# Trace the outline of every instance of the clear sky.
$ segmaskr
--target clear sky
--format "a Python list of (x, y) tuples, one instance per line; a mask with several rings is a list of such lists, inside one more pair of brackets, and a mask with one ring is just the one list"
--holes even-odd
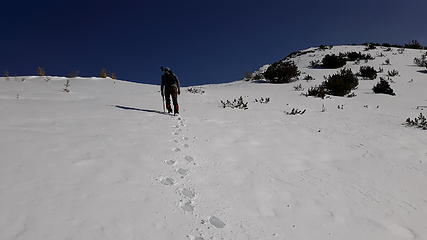
[(150, 1), (145, 0), (95, 1), (86, 0), (24, 1), (2, 1), (0, 19), (1, 34), (0, 39), (0, 71), (7, 71), (12, 75), (35, 75), (38, 66), (45, 68), (48, 75), (66, 75), (75, 70), (79, 70), (82, 76), (97, 76), (102, 68), (115, 72), (119, 79), (154, 84), (159, 83), (161, 65), (171, 67), (179, 77), (183, 85), (192, 85), (235, 81), (241, 79), (245, 72), (250, 72), (265, 64), (281, 59), (293, 51), (323, 44), (339, 44), (373, 42), (386, 42), (400, 44), (416, 39), (423, 45), (427, 45), (426, 0), (322, 0), (298, 0), (292, 1), (262, 0), (172, 0)]

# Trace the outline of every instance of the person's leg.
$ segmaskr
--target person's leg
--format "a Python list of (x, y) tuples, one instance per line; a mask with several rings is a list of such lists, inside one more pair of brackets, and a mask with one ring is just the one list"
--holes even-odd
[(173, 87), (172, 95), (172, 99), (174, 107), (174, 112), (175, 114), (179, 114), (179, 108), (177, 96), (178, 96), (177, 92), (177, 88)]
[(172, 92), (170, 88), (171, 87), (165, 87), (165, 93), (166, 103), (166, 107), (169, 113), (173, 112), (172, 111), (171, 104), (171, 98), (170, 100)]

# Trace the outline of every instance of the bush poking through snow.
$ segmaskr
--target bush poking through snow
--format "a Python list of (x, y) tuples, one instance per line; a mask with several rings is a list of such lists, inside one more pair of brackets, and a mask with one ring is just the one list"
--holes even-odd
[(327, 93), (323, 87), (319, 86), (315, 86), (308, 89), (307, 93), (301, 95), (307, 96), (306, 97), (310, 96), (317, 97), (324, 99)]
[(369, 54), (363, 54), (359, 52), (356, 52), (352, 51), (354, 52), (350, 52), (344, 53), (345, 54), (340, 53), (340, 56), (344, 58), (348, 61), (367, 60), (372, 60), (376, 59)]
[(108, 74), (107, 69), (103, 68), (102, 70), (101, 68), (100, 77), (101, 78), (107, 78), (108, 76)]
[(406, 43), (404, 47), (406, 48), (415, 49), (424, 49), (424, 47), (416, 40), (415, 40), (410, 41), (412, 42)]
[(42, 67), (38, 67), (37, 70), (37, 72), (38, 76), (43, 77), (47, 74), (46, 73), (45, 71)]
[(255, 99), (254, 102), (257, 103), (266, 104), (270, 102), (270, 98), (265, 98), (261, 97), (260, 99)]
[(344, 96), (348, 94), (353, 90), (357, 88), (358, 84), (358, 80), (357, 78), (350, 69), (342, 69), (341, 71), (328, 77), (326, 81), (324, 81), (320, 87), (325, 89), (325, 90), (329, 95), (340, 96)]
[(322, 63), (321, 65), (320, 60), (313, 60), (309, 62), (309, 67), (312, 68), (318, 68), (322, 66)]
[(347, 95), (348, 98), (352, 98), (356, 96), (357, 96), (355, 92), (353, 92)]
[(399, 72), (396, 70), (391, 70), (393, 71), (388, 71), (387, 74), (388, 77), (393, 77), (399, 75)]
[(307, 75), (302, 79), (307, 81), (314, 80), (314, 79), (311, 75)]
[(289, 112), (287, 111), (284, 112), (288, 115), (301, 115), (305, 113), (306, 111), (306, 109), (302, 110), (294, 108)]
[(395, 94), (393, 90), (390, 86), (388, 82), (383, 78), (380, 78), (380, 82), (379, 82), (372, 88), (373, 92), (377, 94), (385, 94), (392, 95), (394, 96)]
[(427, 120), (425, 116), (424, 117), (422, 113), (420, 113), (420, 115), (412, 120), (411, 118), (407, 118), (406, 121), (406, 125), (408, 126), (420, 128), (424, 130), (427, 130)]
[(63, 91), (69, 93), (70, 91), (69, 87), (70, 89), (70, 81), (71, 80), (67, 79), (64, 85), (64, 87)]
[(376, 46), (374, 44), (370, 43), (366, 45), (365, 50), (366, 51), (372, 50), (376, 49)]
[(367, 66), (361, 66), (360, 69), (359, 74), (362, 78), (367, 79), (373, 80), (374, 79), (377, 77), (377, 72), (373, 67)]
[(422, 54), (420, 58), (414, 58), (414, 64), (415, 64), (420, 67), (427, 67), (427, 52), (423, 54)]
[(384, 62), (383, 65), (390, 65), (390, 59), (387, 58)]
[(238, 99), (234, 99), (232, 102), (228, 100), (225, 101), (225, 102), (221, 100), (222, 107), (224, 108), (228, 107), (234, 109), (236, 108), (239, 109), (247, 110), (248, 108), (248, 102), (245, 103), (242, 96), (241, 95)]
[(195, 94), (201, 94), (201, 95), (205, 93), (205, 91), (200, 88), (195, 88), (191, 87), (186, 90), (189, 92)]
[(78, 71), (80, 70), (76, 70), (71, 72), (67, 75), (67, 78), (74, 78), (78, 77), (80, 72)]
[(303, 89), (302, 84), (298, 84), (300, 85), (297, 85), (293, 87), (294, 89), (294, 91), (304, 91), (304, 87)]
[(281, 61), (271, 64), (264, 74), (264, 76), (269, 82), (274, 83), (288, 83), (292, 81), (300, 75), (300, 70), (299, 72), (298, 68), (293, 61)]
[(329, 68), (333, 69), (334, 68), (340, 68), (346, 65), (346, 59), (342, 56), (338, 56), (334, 54), (328, 55), (330, 54), (326, 54), (322, 60), (322, 67), (325, 68)]

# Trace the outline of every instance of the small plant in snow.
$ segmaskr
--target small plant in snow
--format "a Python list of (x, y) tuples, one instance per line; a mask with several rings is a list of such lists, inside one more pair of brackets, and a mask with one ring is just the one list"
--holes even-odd
[(195, 94), (201, 94), (201, 95), (205, 93), (205, 91), (200, 88), (195, 88), (191, 87), (186, 90), (189, 92)]
[(226, 100), (225, 102), (221, 100), (222, 107), (224, 108), (228, 107), (234, 109), (236, 108), (239, 109), (247, 110), (248, 108), (248, 102), (245, 103), (242, 96), (241, 95), (238, 99), (234, 99), (233, 101)]
[(353, 92), (349, 94), (348, 93), (347, 97), (350, 98), (357, 96), (355, 92)]
[(70, 72), (67, 76), (67, 78), (75, 78), (79, 76), (80, 71), (78, 70), (77, 70)]
[(63, 91), (68, 93), (69, 91), (70, 93), (70, 88), (69, 90), (70, 86), (70, 81), (71, 80), (67, 79), (64, 85), (64, 87)]
[(320, 60), (313, 60), (309, 62), (309, 67), (312, 68), (319, 68), (321, 65)]
[(406, 124), (407, 126), (420, 128), (424, 130), (427, 130), (427, 120), (425, 116), (421, 113), (420, 114), (420, 115), (412, 120), (411, 118), (407, 118), (406, 120)]
[(99, 77), (100, 75), (100, 78), (107, 78), (108, 77), (108, 73), (106, 68), (102, 68), (104, 69), (101, 69), (100, 73)]
[(10, 80), (10, 76), (8, 71), (4, 71), (4, 74), (3, 74), (5, 78), (5, 80)]
[(288, 115), (301, 115), (305, 113), (306, 111), (306, 109), (302, 110), (295, 108), (293, 108), (290, 112), (286, 111), (284, 112)]
[(46, 74), (45, 70), (41, 67), (38, 67), (37, 69), (37, 73), (40, 77), (44, 77)]
[(379, 67), (379, 71), (378, 69), (377, 73), (383, 73), (384, 71), (385, 70), (381, 67)]
[(366, 48), (365, 46), (365, 51), (373, 50), (377, 48), (376, 47), (374, 44), (367, 44)]
[(384, 62), (383, 65), (390, 65), (390, 59), (387, 58)]
[(399, 75), (399, 72), (396, 70), (391, 70), (393, 71), (388, 71), (387, 74), (387, 76), (392, 77)]
[(310, 75), (307, 74), (307, 75), (302, 79), (307, 81), (314, 80), (314, 78)]
[(270, 98), (265, 98), (261, 97), (260, 99), (255, 99), (254, 102), (257, 103), (266, 104), (270, 102)]
[(422, 54), (420, 58), (414, 58), (414, 62), (417, 66), (422, 67), (427, 67), (427, 51), (426, 53)]
[(405, 50), (404, 48), (401, 48), (396, 51), (400, 54), (403, 54)]
[(304, 91), (304, 87), (303, 89), (302, 84), (298, 84), (300, 85), (297, 85), (293, 87), (294, 89), (294, 91)]
[(377, 83), (372, 89), (374, 93), (379, 94), (379, 93), (384, 94), (392, 95), (394, 96), (395, 94), (393, 90), (390, 86), (388, 82), (385, 79), (381, 78), (380, 77), (380, 82)]
[(324, 104), (322, 104), (322, 107), (321, 112), (326, 112), (326, 109)]
[(383, 50), (386, 52), (392, 51), (392, 48), (391, 47), (387, 47), (387, 48)]

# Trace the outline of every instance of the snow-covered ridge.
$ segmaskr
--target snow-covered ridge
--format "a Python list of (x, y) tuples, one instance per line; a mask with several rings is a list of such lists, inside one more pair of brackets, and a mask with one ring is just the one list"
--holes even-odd
[[(333, 54), (337, 55), (352, 52), (359, 52), (363, 54), (369, 54), (376, 59), (366, 62), (362, 61), (359, 65), (354, 62), (349, 62), (342, 68), (349, 68), (356, 73), (359, 71), (360, 66), (372, 66), (377, 69), (382, 68), (384, 69), (384, 74), (387, 74), (387, 70), (392, 68), (398, 71), (402, 70), (408, 73), (412, 71), (416, 72), (419, 71), (423, 72), (427, 69), (414, 65), (414, 58), (419, 58), (427, 52), (427, 50), (423, 50), (391, 47), (393, 48), (377, 46), (376, 49), (366, 50), (366, 46), (360, 45), (345, 45), (341, 46), (334, 46), (319, 48), (311, 48), (304, 50), (295, 52), (282, 60), (280, 61), (294, 61), (302, 72), (301, 79), (306, 75), (319, 75), (315, 74), (320, 72), (325, 76), (338, 71), (333, 69), (321, 69), (322, 71), (318, 69), (314, 69), (310, 66), (312, 61), (319, 61), (321, 62), (324, 56)], [(243, 80), (249, 81), (254, 80), (265, 80), (262, 75), (268, 68), (271, 64), (264, 65)], [(389, 59), (391, 64), (389, 65), (384, 64), (387, 58)]]
[[(292, 58), (302, 72), (301, 78), (309, 74), (314, 80), (301, 80), (287, 84), (269, 84), (264, 81), (240, 81), (224, 84), (198, 86), (199, 91), (189, 91), (184, 87), (179, 98), (182, 116), (174, 117), (163, 113), (159, 86), (96, 78), (26, 77), (0, 78), (0, 239), (79, 239), (198, 239), (269, 239), (319, 240), (340, 239), (354, 240), (367, 239), (388, 240), (427, 239), (427, 187), (427, 131), (405, 126), (405, 119), (427, 113), (427, 72), (413, 64), (413, 58), (421, 55), (423, 51), (406, 49), (401, 55), (396, 48), (380, 57), (381, 49), (368, 51), (376, 59), (356, 65), (349, 61), (345, 67), (357, 72), (362, 65), (385, 68), (376, 80), (361, 80), (353, 98), (331, 96), (325, 99), (302, 96), (302, 92), (324, 81), (323, 77), (335, 73), (336, 69), (309, 68), (310, 61), (320, 59), (326, 54), (364, 50), (364, 46), (335, 46), (331, 49), (312, 52)], [(400, 72), (390, 84), (397, 96), (373, 94), (372, 87), (380, 77), (394, 69)], [(222, 107), (221, 100), (231, 100), (241, 96), (248, 109)], [(388, 57), (391, 65), (382, 65)], [(295, 91), (300, 84), (303, 91)], [(64, 91), (68, 80), (68, 91)]]

